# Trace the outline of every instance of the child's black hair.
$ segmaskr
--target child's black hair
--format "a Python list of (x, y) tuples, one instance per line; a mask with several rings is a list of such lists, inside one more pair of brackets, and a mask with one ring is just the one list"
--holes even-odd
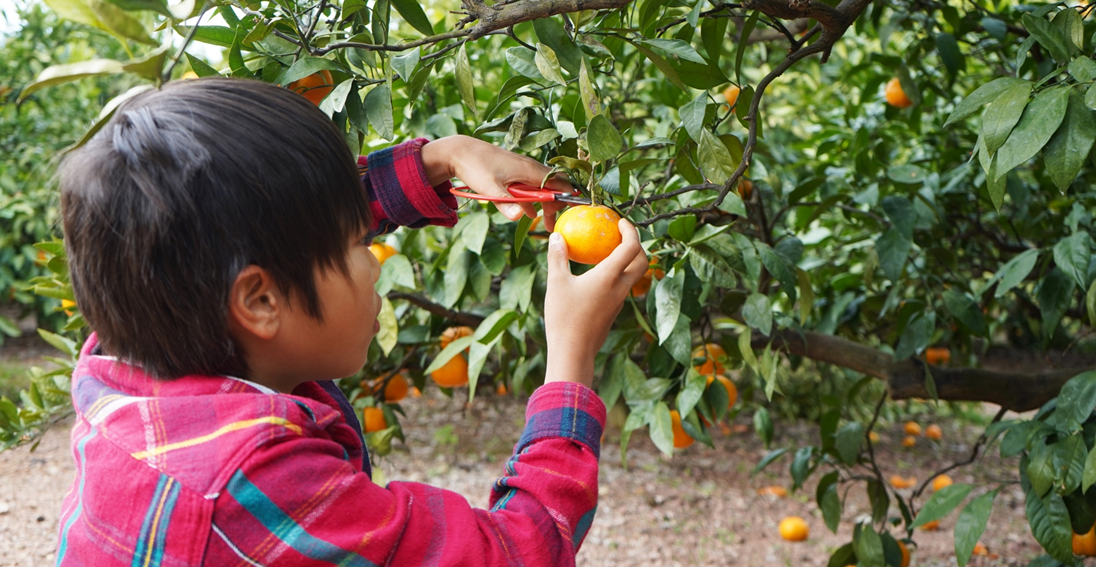
[(247, 376), (245, 360), (229, 333), (227, 305), (232, 284), (240, 270), (252, 263), (270, 271), (282, 292), (294, 298), (312, 317), (323, 320), (314, 280), (314, 268), (335, 269), (347, 275), (346, 259), (349, 240), (369, 226), (369, 209), (353, 156), (337, 127), (304, 97), (273, 85), (251, 80), (211, 78), (176, 82), (135, 96), (118, 108), (111, 120), (83, 147), (69, 154), (60, 166), (61, 205), (70, 272), (78, 305), (106, 353), (139, 365), (150, 375), (167, 379), (194, 374)]

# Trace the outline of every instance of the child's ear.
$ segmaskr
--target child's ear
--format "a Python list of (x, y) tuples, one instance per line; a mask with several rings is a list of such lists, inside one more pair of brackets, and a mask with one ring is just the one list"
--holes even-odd
[(286, 302), (270, 273), (259, 266), (249, 265), (238, 274), (231, 288), (228, 305), (228, 311), (230, 328), (248, 333), (260, 339), (269, 340), (277, 334), (280, 326), (280, 315), (287, 307)]

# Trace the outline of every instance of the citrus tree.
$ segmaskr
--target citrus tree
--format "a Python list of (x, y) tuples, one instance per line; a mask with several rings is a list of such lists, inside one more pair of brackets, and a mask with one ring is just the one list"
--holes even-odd
[[(850, 489), (866, 490), (874, 512), (833, 555), (829, 565), (906, 566), (914, 530), (959, 509), (954, 543), (958, 565), (966, 565), (988, 521), (999, 486), (948, 485), (935, 475), (904, 497), (877, 465), (871, 435), (888, 400), (986, 401), (1001, 407), (968, 459), (938, 473), (973, 462), (998, 438), (1003, 456), (1022, 454), (1019, 473), (1034, 538), (1048, 551), (1033, 565), (1075, 565), (1075, 554), (1096, 553), (1096, 456), (1091, 412), (1096, 400), (1091, 328), (1096, 317), (1096, 266), (1092, 252), (1096, 131), (1092, 5), (979, 3), (759, 0), (605, 0), (414, 2), (410, 0), (47, 0), (58, 14), (116, 37), (128, 58), (98, 58), (47, 68), (18, 94), (24, 104), (48, 93), (48, 87), (93, 76), (130, 76), (141, 83), (107, 104), (89, 136), (127, 95), (185, 76), (229, 75), (273, 82), (306, 95), (341, 128), (351, 149), (363, 153), (410, 137), (477, 136), (552, 165), (593, 201), (612, 207), (638, 225), (653, 266), (629, 299), (597, 361), (599, 392), (608, 407), (623, 407), (622, 448), (642, 428), (666, 455), (697, 441), (711, 445), (710, 427), (745, 410), (767, 445), (774, 435), (770, 412), (805, 416), (820, 423), (817, 445), (775, 449), (758, 464), (758, 471), (787, 456), (795, 490), (812, 483), (827, 526), (836, 531)], [(428, 228), (387, 235), (375, 251), (384, 262), (377, 290), (385, 297), (378, 336), (360, 380), (343, 382), (362, 413), (374, 454), (385, 454), (401, 432), (398, 401), (412, 388), (441, 387), (445, 392), (530, 391), (543, 376), (544, 231), (533, 218), (510, 223), (493, 206), (467, 202), (457, 229)], [(32, 438), (53, 405), (25, 400), (22, 408), (6, 402), (0, 423), (9, 444)], [(61, 269), (38, 284), (63, 296), (67, 287)], [(1001, 421), (1006, 412), (1039, 409), (1032, 420)], [(220, 63), (200, 58), (199, 43), (222, 51)]]

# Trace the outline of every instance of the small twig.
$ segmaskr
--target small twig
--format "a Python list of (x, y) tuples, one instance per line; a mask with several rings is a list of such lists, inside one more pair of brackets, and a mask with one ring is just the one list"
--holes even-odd
[(419, 295), (415, 294), (393, 291), (387, 293), (387, 298), (391, 300), (405, 300), (435, 315), (449, 319), (462, 325), (471, 326), (477, 326), (483, 321), (483, 317), (475, 314), (455, 311), (433, 302)]
[(177, 52), (163, 74), (161, 79), (161, 83), (168, 82), (174, 69), (178, 63), (195, 36), (200, 24), (201, 19), (208, 8), (204, 7), (199, 13), (191, 29), (186, 36), (182, 45)]

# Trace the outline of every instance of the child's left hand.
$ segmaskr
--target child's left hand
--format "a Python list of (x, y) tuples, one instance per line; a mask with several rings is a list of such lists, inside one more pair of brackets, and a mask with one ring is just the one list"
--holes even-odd
[[(506, 189), (511, 184), (518, 183), (539, 186), (551, 169), (530, 158), (513, 153), (487, 142), (466, 136), (459, 135), (442, 138), (422, 146), (422, 159), (432, 185), (437, 185), (453, 177), (458, 178), (474, 191), (486, 195), (510, 196)], [(532, 218), (538, 214), (532, 203), (496, 203), (501, 213), (511, 220), (517, 220), (524, 214)], [(546, 230), (553, 231), (556, 213), (566, 206), (562, 203), (545, 201), (542, 205)], [(561, 176), (554, 176), (547, 181), (546, 187), (561, 191), (572, 192), (571, 185)]]

